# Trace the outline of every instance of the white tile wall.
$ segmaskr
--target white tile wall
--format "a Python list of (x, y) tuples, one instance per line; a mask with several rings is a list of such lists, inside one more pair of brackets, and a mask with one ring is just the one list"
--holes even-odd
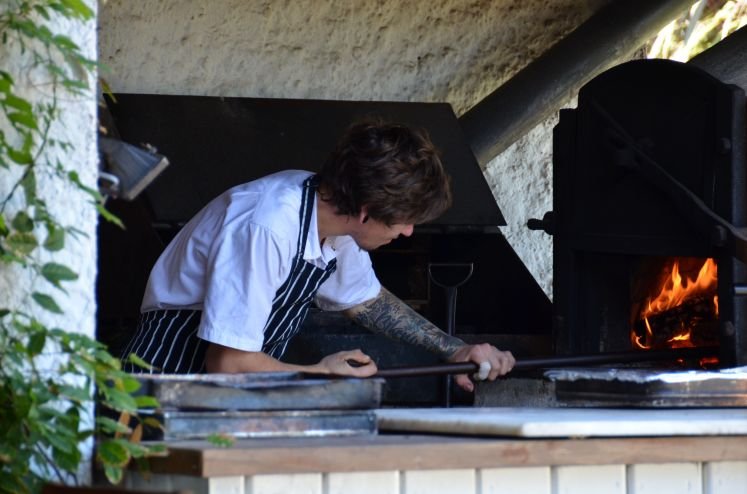
[(324, 494), (400, 494), (400, 473), (397, 471), (386, 471), (384, 472), (363, 472), (335, 473), (325, 474), (324, 485)]
[(247, 483), (247, 494), (323, 494), (323, 474), (312, 473), (311, 474), (265, 475), (256, 475), (248, 478)]
[[(703, 475), (704, 479), (703, 490), (703, 494), (747, 494), (747, 461), (734, 461), (728, 462), (714, 462), (706, 463), (703, 467)], [(747, 443), (744, 447), (747, 448)]]
[(551, 467), (524, 467), (522, 468), (506, 468), (482, 469), (477, 471), (477, 494), (547, 494), (551, 492)]
[(433, 470), (407, 471), (402, 474), (402, 480), (399, 494), (472, 494), (476, 492), (476, 487), (475, 480), (476, 474), (474, 469), (459, 469), (457, 470)]
[(229, 477), (213, 477), (208, 479), (208, 493), (211, 494), (215, 493), (226, 494), (249, 494), (246, 489), (247, 479), (243, 476), (231, 476)]
[(666, 463), (662, 464), (640, 464), (627, 466), (628, 494), (702, 494), (702, 484), (701, 463)]
[(349, 472), (223, 477), (206, 479), (177, 475), (152, 475), (146, 478), (133, 471), (126, 477), (125, 484), (127, 488), (167, 492), (182, 489), (192, 490), (193, 494), (747, 494), (747, 461), (732, 462), (690, 463), (541, 467), (521, 467), (478, 469), (358, 472)]
[(561, 466), (553, 468), (551, 474), (551, 494), (626, 494), (625, 465), (602, 465), (600, 466)]

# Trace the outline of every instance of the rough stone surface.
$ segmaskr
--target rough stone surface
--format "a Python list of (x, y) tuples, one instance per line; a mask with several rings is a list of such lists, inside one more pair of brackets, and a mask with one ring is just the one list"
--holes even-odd
[[(36, 169), (37, 195), (46, 202), (50, 212), (60, 224), (77, 229), (78, 235), (67, 235), (64, 250), (52, 254), (42, 249), (36, 249), (35, 254), (39, 263), (54, 262), (66, 265), (78, 274), (78, 280), (62, 283), (66, 291), (58, 290), (40, 276), (33, 276), (29, 270), (20, 270), (16, 265), (0, 264), (0, 298), (3, 308), (21, 309), (49, 327), (58, 327), (94, 338), (96, 308), (95, 289), (97, 244), (96, 239), (97, 213), (88, 195), (54, 173), (51, 169), (56, 162), (62, 163), (66, 171), (76, 171), (83, 183), (90, 187), (95, 187), (98, 171), (98, 159), (96, 147), (96, 115), (95, 78), (88, 80), (91, 90), (81, 96), (71, 96), (58, 89), (59, 117), (49, 131), (48, 138), (71, 144), (66, 148), (49, 146), (36, 162), (49, 162), (50, 166)], [(52, 101), (52, 87), (47, 73), (33, 66), (28, 55), (30, 46), (26, 48), (26, 56), (19, 56), (17, 41), (9, 36), (7, 44), (0, 44), (0, 58), (3, 62), (3, 69), (14, 75), (17, 94), (35, 105), (48, 104)], [(96, 26), (93, 21), (83, 23), (59, 20), (50, 26), (54, 33), (67, 35), (79, 46), (86, 57), (96, 59)], [(52, 295), (65, 314), (59, 315), (50, 313), (31, 300), (30, 294), (34, 291)], [(19, 166), (0, 172), (0, 197), (6, 198), (20, 175)], [(23, 205), (23, 194), (18, 192), (2, 211), (7, 218), (12, 218)], [(51, 348), (46, 348), (51, 354), (47, 360), (36, 362), (40, 369), (58, 369), (61, 363)], [(8, 123), (0, 119), (0, 129), (10, 141), (17, 136)], [(80, 446), (85, 458), (91, 458), (93, 444), (90, 440)], [(89, 466), (84, 460), (80, 477), (84, 482), (90, 475)], [(46, 231), (42, 228), (34, 232), (41, 241), (46, 237)], [(86, 0), (86, 4), (96, 10), (96, 2)], [(93, 410), (89, 409), (90, 415), (81, 419), (91, 421)]]
[[(225, 0), (203, 2), (196, 0), (156, 2), (145, 0), (110, 0), (102, 5), (99, 20), (100, 59), (109, 69), (103, 75), (115, 92), (389, 101), (449, 101), (458, 115), (469, 109), (599, 9), (608, 0), (455, 0), (352, 2), (315, 1)], [(527, 218), (543, 213), (551, 202), (551, 181), (549, 161), (551, 141), (548, 122), (487, 166), (486, 173), (509, 224), (504, 233), (547, 293), (551, 293), (551, 242), (540, 233), (522, 231)]]
[(530, 231), (526, 225), (530, 218), (542, 218), (544, 213), (553, 209), (552, 192), (552, 131), (558, 120), (557, 116), (553, 116), (521, 138), (504, 152), (486, 165), (484, 172), (486, 179), (503, 214), (507, 224), (502, 230), (504, 235), (547, 295), (552, 298), (553, 267), (552, 262), (552, 236), (540, 231)]

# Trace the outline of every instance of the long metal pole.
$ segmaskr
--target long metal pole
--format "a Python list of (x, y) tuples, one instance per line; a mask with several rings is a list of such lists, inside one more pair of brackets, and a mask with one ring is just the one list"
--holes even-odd
[[(612, 352), (588, 355), (535, 358), (517, 360), (513, 371), (606, 364), (616, 364), (653, 361), (674, 361), (678, 359), (691, 359), (718, 356), (718, 347), (697, 347), (676, 349), (631, 351), (621, 352)], [(472, 362), (460, 362), (412, 367), (399, 367), (379, 370), (373, 377), (393, 378), (461, 374), (471, 374), (478, 371), (479, 366)]]

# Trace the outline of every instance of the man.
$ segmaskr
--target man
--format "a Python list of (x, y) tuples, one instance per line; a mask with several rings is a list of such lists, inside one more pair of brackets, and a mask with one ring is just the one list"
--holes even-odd
[[(163, 373), (292, 371), (365, 377), (377, 373), (376, 363), (359, 349), (329, 355), (315, 365), (305, 366), (282, 362), (281, 358), (291, 338), (297, 333), (313, 300), (323, 310), (340, 311), (369, 330), (428, 349), (448, 361), (472, 361), (482, 365), (488, 380), (509, 372), (515, 363), (512, 355), (487, 344), (470, 345), (441, 331), (380, 285), (374, 273), (368, 252), (399, 237), (412, 235), (414, 225), (434, 219), (451, 205), (449, 181), (436, 150), (424, 131), (374, 120), (352, 126), (317, 174), (290, 169), (232, 188), (210, 202), (180, 231), (155, 264), (147, 284), (139, 327), (122, 356), (134, 353)], [(459, 376), (454, 381), (470, 392), (474, 387), (467, 375)], [(130, 363), (125, 369), (137, 371)]]

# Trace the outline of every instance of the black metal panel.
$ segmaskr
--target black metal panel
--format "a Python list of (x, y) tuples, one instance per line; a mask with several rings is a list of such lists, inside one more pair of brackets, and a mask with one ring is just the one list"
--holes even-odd
[(675, 62), (651, 60), (626, 63), (606, 72), (585, 86), (579, 94), (577, 131), (577, 155), (573, 165), (573, 180), (560, 191), (571, 195), (573, 212), (569, 226), (581, 249), (588, 242), (592, 248), (627, 253), (639, 253), (644, 242), (645, 252), (660, 251), (663, 256), (676, 250), (685, 255), (706, 257), (711, 251), (710, 237), (697, 230), (692, 218), (684, 217), (666, 192), (643, 177), (639, 171), (620, 164), (621, 158), (613, 123), (622, 128), (636, 144), (680, 182), (724, 218), (730, 219), (731, 179), (718, 171), (732, 168), (731, 155), (719, 153), (717, 145), (722, 138), (732, 140), (730, 128), (733, 111), (730, 88), (699, 69)]
[(452, 178), (455, 205), (441, 217), (428, 225), (444, 231), (459, 230), (497, 230), (505, 221), (474, 157), (464, 138), (451, 106), (445, 103), (412, 103), (236, 98), (131, 94), (116, 94), (116, 103), (107, 102), (119, 133), (127, 142), (149, 142), (170, 159), (171, 165), (146, 191), (157, 222), (179, 224), (186, 221), (211, 199), (230, 187), (282, 169), (318, 169), (340, 135), (353, 121), (371, 115), (426, 128), (442, 154), (444, 164)]

